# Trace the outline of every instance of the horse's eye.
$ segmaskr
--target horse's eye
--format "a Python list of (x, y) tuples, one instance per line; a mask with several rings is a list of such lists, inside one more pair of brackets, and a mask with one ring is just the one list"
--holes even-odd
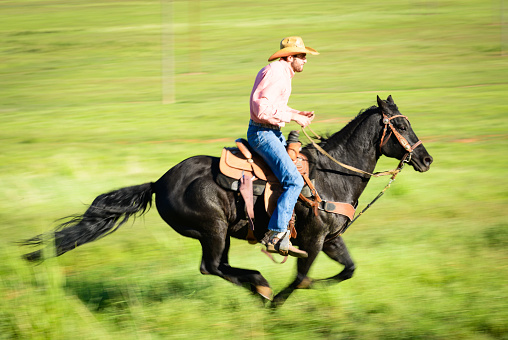
[(398, 129), (402, 131), (406, 131), (407, 130), (406, 126), (399, 126), (399, 128)]

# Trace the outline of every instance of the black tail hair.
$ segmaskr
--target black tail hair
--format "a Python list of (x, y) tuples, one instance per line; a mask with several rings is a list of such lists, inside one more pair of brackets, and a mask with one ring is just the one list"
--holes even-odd
[[(68, 220), (56, 227), (54, 232), (50, 235), (46, 234), (42, 234), (21, 242), (22, 245), (30, 245), (34, 246), (43, 245), (49, 238), (54, 239), (56, 256), (59, 256), (81, 245), (101, 238), (115, 231), (131, 217), (141, 216), (150, 209), (152, 203), (153, 187), (151, 182), (139, 185), (133, 186), (123, 188), (100, 195), (96, 198), (83, 215), (73, 216), (67, 217)], [(23, 255), (26, 260), (35, 262), (44, 260), (42, 249)]]

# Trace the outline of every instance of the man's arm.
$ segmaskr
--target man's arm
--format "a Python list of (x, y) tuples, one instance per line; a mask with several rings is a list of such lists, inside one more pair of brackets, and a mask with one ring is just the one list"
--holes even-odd
[(303, 127), (307, 127), (311, 122), (314, 118), (314, 111), (297, 111), (292, 114), (292, 115), (291, 119)]

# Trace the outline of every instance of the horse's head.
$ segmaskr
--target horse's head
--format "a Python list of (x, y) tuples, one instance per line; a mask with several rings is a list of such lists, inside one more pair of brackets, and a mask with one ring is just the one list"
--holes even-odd
[(405, 157), (409, 159), (409, 163), (413, 166), (416, 171), (423, 172), (428, 171), (433, 160), (430, 155), (414, 132), (409, 121), (406, 116), (401, 115), (390, 94), (386, 101), (382, 100), (377, 96), (377, 103), (382, 113), (383, 117), (380, 123), (383, 127), (383, 130), (379, 147), (382, 154), (394, 158), (401, 160)]

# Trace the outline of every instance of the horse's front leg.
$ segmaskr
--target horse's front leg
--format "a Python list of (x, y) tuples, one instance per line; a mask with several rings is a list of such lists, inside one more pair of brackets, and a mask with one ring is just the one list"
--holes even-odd
[(322, 250), (324, 238), (315, 237), (305, 242), (300, 241), (300, 247), (308, 252), (308, 258), (299, 258), (297, 264), (297, 274), (295, 280), (291, 284), (276, 295), (273, 300), (272, 307), (278, 307), (282, 305), (292, 293), (296, 289), (307, 289), (312, 287), (312, 280), (307, 275), (318, 254)]
[(351, 278), (355, 270), (355, 265), (343, 240), (341, 236), (336, 237), (336, 238), (326, 242), (323, 245), (323, 252), (325, 253), (332, 259), (343, 265), (344, 265), (344, 269), (338, 274), (329, 278), (321, 280), (314, 282), (333, 283), (337, 283)]

